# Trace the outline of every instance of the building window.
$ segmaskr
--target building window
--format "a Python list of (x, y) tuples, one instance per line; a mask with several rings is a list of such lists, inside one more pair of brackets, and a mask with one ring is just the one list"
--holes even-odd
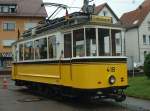
[(143, 44), (146, 45), (146, 35), (143, 35)]
[(149, 37), (149, 46), (150, 44), (150, 35)]
[(3, 66), (1, 67), (6, 68), (10, 68), (12, 66), (11, 62), (13, 61), (9, 60), (4, 60), (3, 62)]
[(2, 40), (2, 43), (4, 47), (11, 47), (12, 43), (13, 43), (17, 40)]
[(17, 5), (16, 4), (12, 5), (8, 4), (9, 5), (0, 4), (0, 13), (16, 13), (16, 9)]
[(144, 51), (144, 57), (146, 57), (147, 53), (147, 51)]
[(150, 21), (148, 21), (148, 29), (150, 32)]
[(5, 22), (3, 25), (3, 30), (6, 31), (15, 31), (16, 24), (13, 22)]
[(3, 10), (4, 13), (8, 13), (9, 11), (9, 10), (8, 6), (3, 6), (2, 10)]
[(103, 15), (106, 16), (107, 16), (107, 11), (103, 11)]
[(9, 6), (9, 12), (12, 13), (16, 13), (16, 6)]

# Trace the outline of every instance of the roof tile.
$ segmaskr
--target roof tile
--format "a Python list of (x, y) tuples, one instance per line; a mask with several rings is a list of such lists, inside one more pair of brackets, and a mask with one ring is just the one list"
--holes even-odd
[(42, 0), (0, 0), (0, 4), (17, 4), (17, 12), (16, 14), (0, 13), (0, 16), (33, 16), (42, 17), (46, 17), (47, 15), (45, 8), (46, 7), (41, 7), (42, 2), (43, 4)]
[(102, 3), (104, 4), (101, 4), (95, 7), (95, 12), (94, 12), (96, 15), (105, 7), (106, 3)]
[(143, 21), (150, 11), (150, 0), (145, 0), (136, 10), (125, 13), (124, 13), (120, 19), (122, 24), (127, 28), (136, 27), (134, 26), (139, 26)]

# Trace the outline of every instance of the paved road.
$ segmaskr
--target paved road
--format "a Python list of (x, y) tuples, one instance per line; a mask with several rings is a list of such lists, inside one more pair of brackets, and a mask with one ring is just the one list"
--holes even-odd
[[(14, 86), (14, 84), (10, 79), (8, 76), (7, 80), (9, 80), (9, 84), (8, 89), (3, 89), (2, 86), (2, 81), (3, 77), (0, 76), (0, 111), (127, 111), (131, 110), (138, 111), (150, 111), (150, 110), (146, 110), (145, 107), (149, 106), (148, 100), (145, 104), (142, 105), (145, 105), (144, 108), (140, 106), (141, 103), (140, 102), (137, 104), (130, 104), (134, 102), (138, 101), (131, 98), (128, 98), (127, 101), (118, 104), (118, 103), (110, 101), (92, 102), (83, 101), (79, 101), (67, 100), (49, 99), (35, 95), (27, 91), (25, 88), (19, 87)], [(142, 102), (143, 103), (146, 101)]]

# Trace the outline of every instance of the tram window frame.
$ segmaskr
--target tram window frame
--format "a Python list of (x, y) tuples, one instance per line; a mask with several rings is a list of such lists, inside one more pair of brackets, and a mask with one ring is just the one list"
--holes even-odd
[[(48, 45), (47, 45), (47, 37), (44, 37), (44, 38), (39, 38), (39, 39), (34, 40), (34, 55), (35, 55), (35, 57), (34, 56), (35, 60), (39, 60), (39, 59), (47, 59), (48, 58), (48, 51), (47, 51), (47, 47)], [(37, 43), (37, 46), (36, 46), (36, 42), (39, 42), (39, 43)], [(40, 42), (42, 42), (40, 43)], [(44, 40), (45, 39), (45, 40)], [(45, 43), (44, 43), (45, 42)]]
[[(24, 60), (24, 44), (22, 43), (17, 46), (19, 46), (19, 61), (23, 61)], [(21, 46), (23, 46), (21, 47)], [(22, 49), (21, 48), (22, 48)]]
[(72, 56), (72, 33), (70, 32), (66, 33), (64, 33), (64, 58), (71, 58)]
[[(121, 56), (122, 54), (122, 34), (121, 30), (117, 29), (111, 29), (111, 35), (112, 47), (111, 45), (112, 49), (112, 56)], [(120, 43), (118, 45), (117, 43), (117, 39), (118, 39)], [(117, 34), (118, 34), (118, 35), (117, 36)], [(120, 51), (119, 52), (119, 50), (120, 50)]]
[(85, 29), (86, 28), (79, 28), (81, 29), (77, 29), (73, 30), (73, 57), (83, 57), (87, 54), (85, 52), (86, 48), (85, 45), (86, 47), (85, 42), (85, 31), (84, 33)]
[(57, 57), (57, 49), (56, 36), (54, 35), (50, 36), (48, 36), (48, 51), (49, 59), (52, 59)]
[(12, 51), (13, 61), (16, 62), (17, 61), (18, 51), (17, 44), (16, 44), (12, 46)]
[(86, 42), (86, 56), (97, 56), (97, 48), (96, 35), (96, 28), (85, 28), (85, 32)]
[(110, 31), (112, 29), (108, 28), (98, 28), (98, 52), (99, 56), (111, 56), (111, 38), (110, 40), (111, 36)]
[(24, 43), (24, 60), (33, 60), (34, 58), (34, 46), (33, 41), (28, 41)]

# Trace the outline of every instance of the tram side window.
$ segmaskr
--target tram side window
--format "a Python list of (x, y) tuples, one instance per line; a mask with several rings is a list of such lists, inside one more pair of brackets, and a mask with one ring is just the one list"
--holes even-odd
[(20, 44), (19, 47), (19, 61), (22, 61), (23, 59), (23, 52), (24, 48), (23, 50), (23, 44)]
[(96, 56), (96, 51), (97, 53), (96, 48), (96, 29), (94, 28), (86, 28), (85, 32), (86, 34), (86, 52), (87, 56)]
[(40, 57), (41, 59), (40, 54), (39, 41), (40, 40), (35, 40), (34, 43), (35, 55), (35, 59), (40, 59)]
[(121, 31), (119, 30), (113, 30), (111, 31), (112, 43), (112, 55), (115, 56), (120, 56), (122, 51), (121, 45), (122, 47), (121, 38), (122, 38), (121, 35)]
[(98, 43), (99, 51), (99, 55), (102, 56), (107, 56), (111, 55), (110, 48), (110, 44), (109, 46), (110, 42), (110, 36), (109, 32), (110, 30), (109, 29), (105, 29), (99, 28), (98, 31), (98, 41), (99, 45)]
[(64, 34), (64, 57), (67, 58), (72, 57), (72, 42), (71, 33), (67, 33), (69, 34)]
[(18, 52), (17, 47), (15, 44), (12, 48), (13, 53), (12, 57), (13, 55), (13, 61), (17, 61), (17, 56)]
[(34, 41), (35, 55), (35, 59), (47, 59), (47, 38), (41, 38), (43, 39), (39, 39)]
[(79, 30), (74, 30), (73, 33), (73, 56), (76, 57), (80, 57), (85, 56), (85, 47), (84, 34), (84, 29), (77, 29)]
[(48, 37), (48, 46), (49, 54), (49, 58), (56, 58), (56, 37), (55, 36), (52, 36)]
[(31, 40), (30, 42), (24, 43), (24, 60), (32, 60), (34, 57), (34, 53), (33, 42)]

